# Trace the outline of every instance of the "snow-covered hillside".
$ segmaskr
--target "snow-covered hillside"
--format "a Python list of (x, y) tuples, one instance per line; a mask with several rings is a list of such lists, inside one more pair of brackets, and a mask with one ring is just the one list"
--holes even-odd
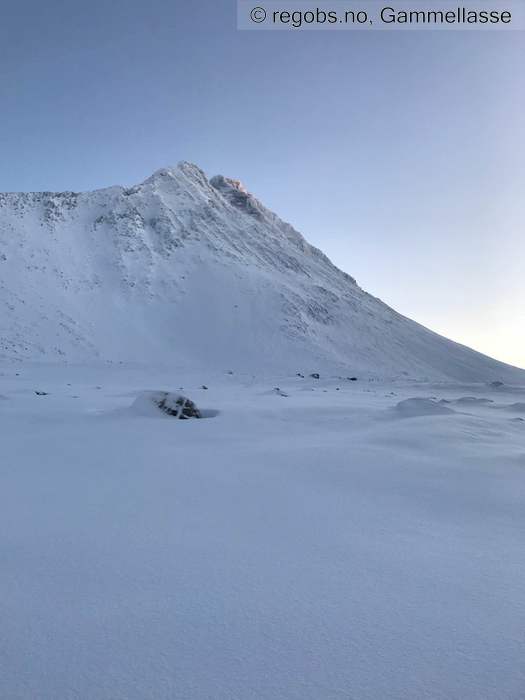
[(180, 365), (259, 371), (339, 370), (363, 375), (478, 381), (525, 382), (525, 372), (506, 366), (441, 337), (402, 316), (362, 290), (351, 277), (334, 266), (320, 251), (309, 245), (301, 235), (258, 202), (240, 183), (220, 176), (208, 180), (200, 168), (185, 162), (172, 169), (160, 170), (142, 184), (131, 188), (115, 187), (87, 193), (44, 193), (0, 194), (0, 357), (37, 360), (174, 362)]

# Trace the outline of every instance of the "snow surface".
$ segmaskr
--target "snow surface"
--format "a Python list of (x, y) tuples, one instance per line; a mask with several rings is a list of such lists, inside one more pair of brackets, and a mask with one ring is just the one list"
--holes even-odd
[[(6, 364), (0, 377), (1, 475), (0, 508), (1, 558), (0, 697), (12, 700), (205, 700), (322, 700), (522, 699), (525, 693), (525, 423), (512, 420), (523, 415), (525, 387), (356, 381), (321, 375), (319, 380), (282, 375), (263, 380), (247, 375), (133, 366), (58, 366)], [(135, 399), (153, 386), (187, 395), (213, 419), (182, 421), (134, 408)], [(451, 412), (429, 414), (428, 407), (441, 403)]]

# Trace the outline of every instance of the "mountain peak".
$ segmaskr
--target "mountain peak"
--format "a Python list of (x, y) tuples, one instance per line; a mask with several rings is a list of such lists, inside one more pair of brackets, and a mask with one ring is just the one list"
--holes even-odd
[(208, 180), (204, 172), (196, 165), (187, 161), (179, 161), (176, 166), (163, 167), (157, 170), (141, 184), (162, 184), (171, 181), (184, 179), (197, 182), (200, 184), (208, 184)]

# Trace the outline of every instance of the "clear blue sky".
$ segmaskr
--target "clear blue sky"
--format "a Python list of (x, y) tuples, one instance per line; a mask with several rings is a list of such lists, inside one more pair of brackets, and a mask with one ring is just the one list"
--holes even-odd
[(409, 316), (453, 338), (505, 360), (525, 366), (525, 238), (523, 234), (525, 178), (524, 34), (520, 32), (238, 32), (234, 2), (162, 0), (21, 1), (3, 5), (0, 26), (0, 190), (80, 190), (141, 181), (157, 168), (185, 159), (198, 163), (209, 175), (220, 173), (241, 179), (263, 202), (293, 224), (368, 290)]

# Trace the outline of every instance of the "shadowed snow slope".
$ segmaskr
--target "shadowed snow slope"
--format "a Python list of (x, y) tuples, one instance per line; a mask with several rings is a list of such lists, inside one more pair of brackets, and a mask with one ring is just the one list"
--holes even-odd
[(302, 367), (325, 371), (343, 368), (365, 375), (451, 378), (467, 381), (525, 382), (525, 373), (442, 338), (397, 313), (367, 293), (292, 228), (258, 202), (239, 182), (219, 176), (209, 180), (198, 167), (184, 162), (171, 169), (160, 170), (142, 184), (131, 188), (115, 187), (87, 193), (40, 193), (0, 194), (0, 354), (6, 358), (81, 361), (97, 358), (117, 360), (178, 362), (187, 365), (265, 371), (292, 371)]

